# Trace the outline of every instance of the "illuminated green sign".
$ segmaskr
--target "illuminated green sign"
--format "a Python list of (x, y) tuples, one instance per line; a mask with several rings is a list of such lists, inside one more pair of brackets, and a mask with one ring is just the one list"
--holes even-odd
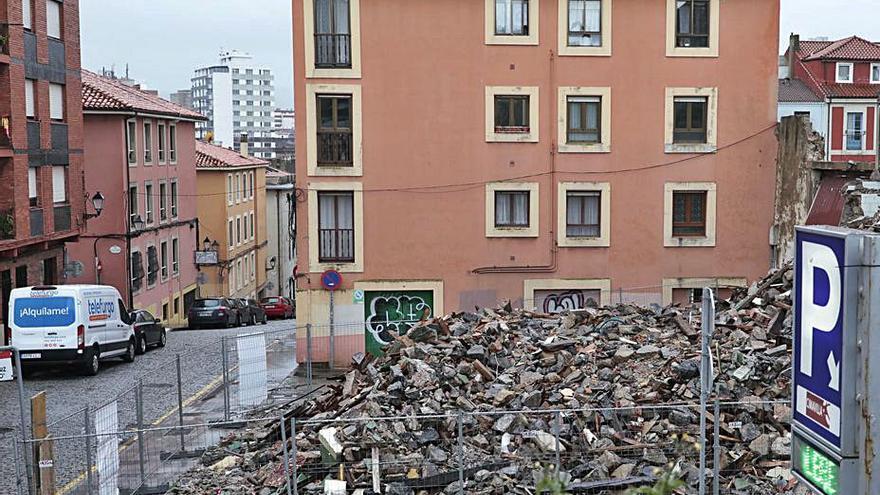
[(839, 493), (839, 465), (819, 451), (805, 443), (800, 443), (800, 450), (798, 453), (799, 462), (797, 466), (797, 471), (823, 493), (827, 495), (835, 495)]

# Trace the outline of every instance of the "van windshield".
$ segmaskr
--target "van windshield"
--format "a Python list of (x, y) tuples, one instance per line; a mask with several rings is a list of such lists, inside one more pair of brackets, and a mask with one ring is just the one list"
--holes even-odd
[(14, 313), (13, 318), (14, 323), (17, 327), (24, 328), (57, 327), (66, 327), (72, 325), (76, 319), (76, 305), (73, 297), (36, 297), (34, 298), (21, 298), (15, 300), (13, 309)]
[(216, 299), (208, 299), (204, 300), (198, 300), (194, 302), (194, 307), (205, 308), (209, 308), (218, 307), (221, 305), (220, 300)]

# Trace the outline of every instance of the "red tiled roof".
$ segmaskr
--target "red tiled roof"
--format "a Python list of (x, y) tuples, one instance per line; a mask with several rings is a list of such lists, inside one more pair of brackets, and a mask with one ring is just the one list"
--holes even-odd
[[(832, 42), (826, 42), (825, 46), (821, 46), (817, 43), (808, 47), (812, 49), (804, 59), (805, 61), (818, 60), (860, 60), (865, 61), (880, 60), (880, 45), (855, 36)], [(802, 42), (801, 52), (804, 53), (804, 47)]]
[(817, 95), (804, 83), (797, 79), (779, 79), (779, 85), (778, 102), (820, 102), (824, 100)]
[(269, 165), (266, 161), (252, 157), (244, 156), (233, 150), (207, 143), (203, 141), (196, 140), (196, 165), (197, 169), (227, 168), (245, 168)]
[(159, 96), (147, 93), (136, 88), (124, 84), (117, 80), (104, 77), (83, 69), (82, 74), (82, 102), (84, 110), (113, 111), (135, 111), (181, 118), (197, 120), (206, 120), (201, 114), (163, 99)]
[(856, 98), (877, 99), (880, 94), (880, 85), (874, 84), (851, 84), (825, 83), (822, 86), (828, 97), (835, 98)]

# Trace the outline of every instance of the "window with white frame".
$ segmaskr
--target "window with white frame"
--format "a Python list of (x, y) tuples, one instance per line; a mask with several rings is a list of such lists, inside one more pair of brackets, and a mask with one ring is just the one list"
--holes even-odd
[(241, 245), (242, 243), (242, 226), (241, 217), (237, 215), (236, 220), (236, 245)]
[(870, 82), (873, 84), (880, 84), (880, 63), (871, 63), (871, 71)]
[(595, 238), (601, 236), (601, 217), (602, 191), (572, 190), (566, 192), (566, 236), (570, 238)]
[(67, 201), (67, 167), (62, 165), (52, 166), (52, 177), (53, 203), (56, 205), (65, 204)]
[(170, 184), (170, 202), (171, 218), (178, 218), (178, 184), (177, 180), (173, 180)]
[(236, 173), (234, 181), (236, 203), (240, 203), (242, 198), (241, 179), (240, 174)]
[(227, 198), (227, 204), (230, 205), (234, 204), (234, 191), (233, 178), (233, 174), (227, 174), (227, 182), (226, 186)]
[(714, 247), (716, 236), (716, 220), (717, 188), (715, 183), (703, 183), (697, 182), (675, 183), (665, 183), (664, 190), (664, 247)]
[(49, 86), (49, 96), (50, 118), (53, 120), (64, 120), (64, 94), (65, 86), (60, 84), (50, 83)]
[(176, 150), (176, 124), (169, 124), (169, 159), (171, 163), (176, 163), (177, 159)]
[(558, 147), (558, 152), (569, 153), (576, 153), (611, 152), (611, 87), (560, 87), (558, 90), (559, 132), (562, 137)]
[(22, 23), (24, 28), (28, 30), (33, 30), (33, 9), (32, 0), (22, 0), (22, 6), (23, 18)]
[(250, 172), (250, 181), (251, 185), (250, 192), (250, 197), (253, 201), (255, 193), (255, 174), (252, 170), (252, 172)]
[(250, 236), (251, 240), (254, 240), (255, 236), (255, 230), (254, 213), (252, 210), (250, 213), (250, 225), (251, 227), (250, 232)]
[(234, 246), (234, 221), (232, 217), (228, 217), (228, 230), (227, 234), (228, 236), (227, 241), (228, 249), (231, 250)]
[(529, 207), (530, 199), (530, 195), (529, 191), (509, 191), (499, 190), (495, 192), (495, 228), (525, 228), (529, 226), (530, 220)]
[(149, 122), (144, 122), (144, 162), (148, 164), (153, 162), (152, 155), (152, 124)]
[(172, 273), (175, 275), (179, 274), (179, 238), (172, 238)]
[(35, 96), (36, 94), (35, 89), (36, 85), (34, 79), (25, 79), (25, 91), (26, 113), (26, 118), (36, 118), (36, 113)]
[(138, 188), (137, 184), (130, 184), (129, 189), (128, 199), (129, 207), (129, 214), (130, 228), (133, 229), (135, 228), (136, 221), (139, 216), (139, 207)]
[(168, 245), (167, 241), (162, 241), (160, 244), (160, 265), (161, 279), (165, 280), (169, 277), (168, 264)]
[(243, 217), (243, 222), (244, 240), (247, 241), (248, 237), (248, 233), (249, 231), (248, 226), (249, 216), (245, 214)]
[(167, 144), (166, 128), (165, 124), (161, 122), (157, 124), (158, 144), (158, 161), (161, 163), (165, 163), (167, 154), (166, 153), (166, 142)]
[(159, 182), (159, 218), (162, 223), (168, 219), (167, 213), (167, 184), (164, 182)]
[(37, 208), (40, 207), (39, 187), (39, 168), (31, 166), (28, 169), (28, 184), (29, 206), (33, 208)]
[(602, 0), (568, 0), (568, 17), (567, 40), (568, 46), (579, 47), (597, 47), (602, 46)]
[(859, 151), (863, 150), (865, 133), (864, 118), (864, 114), (861, 112), (847, 112), (846, 117), (846, 144), (846, 150), (851, 151)]
[(495, 36), (529, 36), (529, 0), (494, 0), (495, 4)]
[(148, 224), (152, 224), (154, 221), (153, 198), (153, 185), (149, 182), (145, 182), (145, 222)]
[(128, 120), (126, 128), (127, 153), (127, 157), (129, 164), (136, 164), (137, 160), (136, 139), (136, 122), (133, 120)]
[(256, 272), (256, 262), (255, 253), (252, 252), (250, 255), (251, 259), (251, 281), (255, 280)]
[(838, 62), (836, 66), (836, 83), (853, 83), (853, 63), (845, 62)]
[(47, 11), (46, 15), (47, 25), (47, 34), (50, 38), (61, 39), (62, 37), (62, 5), (59, 1), (53, 0), (47, 0), (46, 3)]
[(250, 266), (250, 257), (246, 254), (243, 259), (243, 277), (246, 282), (249, 278)]

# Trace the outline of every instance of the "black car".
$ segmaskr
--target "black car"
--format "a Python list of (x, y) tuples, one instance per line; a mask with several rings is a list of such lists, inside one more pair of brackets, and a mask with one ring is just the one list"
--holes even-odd
[(149, 347), (153, 346), (160, 347), (165, 347), (167, 337), (165, 327), (149, 312), (145, 310), (136, 310), (131, 312), (131, 319), (133, 322), (134, 332), (136, 340), (136, 353), (141, 354), (146, 353)]
[(242, 305), (241, 312), (242, 310), (242, 318), (246, 325), (256, 325), (257, 323), (266, 324), (268, 319), (265, 311), (254, 299), (240, 299), (236, 300)]
[(231, 299), (219, 298), (211, 298), (197, 299), (193, 304), (189, 311), (188, 316), (189, 327), (195, 329), (209, 327), (224, 327), (239, 326), (244, 322), (237, 303), (236, 305)]

